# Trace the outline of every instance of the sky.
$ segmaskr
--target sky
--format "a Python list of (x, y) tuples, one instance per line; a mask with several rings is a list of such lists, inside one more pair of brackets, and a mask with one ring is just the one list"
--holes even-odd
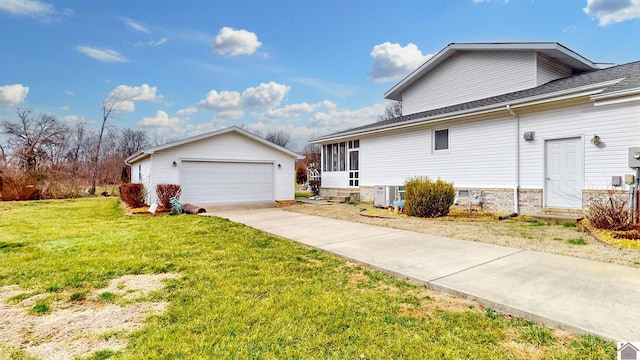
[(55, 115), (59, 120), (72, 125), (83, 121), (88, 128), (99, 129), (102, 116), (101, 105), (105, 99), (119, 99), (108, 125), (117, 129), (143, 129), (156, 144), (237, 125), (263, 135), (280, 130), (290, 135), (295, 148), (302, 148), (310, 138), (374, 122), (387, 104), (383, 93), (450, 43), (556, 41), (592, 61), (621, 64), (640, 60), (640, 0), (408, 0), (392, 1), (364, 0), (283, 1), (258, 0), (211, 1), (101, 0), (83, 1), (61, 0), (0, 0), (0, 120), (17, 121), (17, 108)]

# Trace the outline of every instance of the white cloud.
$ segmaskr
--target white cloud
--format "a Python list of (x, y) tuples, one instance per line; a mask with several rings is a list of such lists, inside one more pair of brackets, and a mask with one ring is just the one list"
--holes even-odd
[(272, 108), (279, 105), (289, 90), (289, 86), (272, 82), (267, 83), (262, 83), (256, 87), (250, 87), (243, 91), (241, 95), (238, 91), (221, 91), (211, 90), (207, 95), (205, 99), (199, 102), (199, 106), (212, 110), (221, 111), (237, 110), (245, 108)]
[(162, 101), (163, 97), (162, 95), (157, 94), (157, 87), (152, 87), (147, 84), (142, 85), (137, 87), (133, 87), (125, 85), (120, 85), (114, 89), (107, 95), (107, 99), (115, 101), (113, 110), (121, 112), (132, 112), (135, 110), (135, 106), (134, 102), (141, 101), (145, 101), (158, 102)]
[(76, 95), (74, 94), (76, 93), (70, 90), (67, 90), (63, 92), (67, 95), (70, 96)]
[(223, 121), (223, 122), (241, 119), (244, 115), (244, 111), (240, 110), (227, 110), (229, 111), (224, 111), (216, 113), (213, 119), (219, 121)]
[(621, 22), (633, 19), (640, 18), (640, 0), (587, 0), (587, 6), (582, 10), (587, 14), (599, 19), (599, 25), (604, 26)]
[(385, 82), (395, 80), (399, 80), (428, 60), (432, 55), (423, 55), (416, 45), (411, 43), (403, 47), (396, 43), (385, 42), (385, 43), (374, 46), (370, 54), (374, 59), (374, 61), (370, 75), (371, 80), (375, 82)]
[(53, 5), (35, 0), (2, 0), (0, 3), (0, 10), (21, 16), (38, 17), (43, 17), (45, 18), (55, 14), (55, 7)]
[(333, 106), (327, 111), (314, 113), (306, 122), (300, 123), (275, 123), (267, 121), (263, 121), (246, 125), (246, 129), (252, 131), (258, 131), (260, 134), (265, 135), (272, 131), (282, 131), (291, 136), (291, 140), (293, 144), (292, 148), (297, 149), (301, 149), (310, 139), (339, 131), (375, 122), (379, 114), (383, 112), (386, 104), (377, 104), (375, 105), (354, 110), (340, 109)]
[(252, 108), (269, 108), (278, 106), (290, 89), (290, 87), (286, 85), (276, 83), (272, 81), (268, 83), (262, 83), (257, 87), (252, 87), (245, 90), (242, 94), (242, 99), (243, 105)]
[(75, 50), (90, 57), (100, 61), (109, 63), (122, 62), (128, 62), (128, 59), (116, 51), (109, 49), (105, 49), (95, 48), (84, 46), (76, 46)]
[(138, 42), (133, 45), (135, 47), (149, 46), (156, 47), (164, 44), (169, 40), (166, 38), (162, 38), (156, 41), (142, 42)]
[(212, 89), (207, 95), (205, 99), (199, 102), (199, 105), (205, 108), (213, 110), (222, 111), (229, 109), (239, 108), (241, 104), (241, 94), (237, 92), (233, 91), (224, 91), (218, 92)]
[(255, 33), (244, 30), (238, 30), (228, 27), (223, 27), (215, 38), (214, 41), (213, 47), (216, 52), (222, 55), (229, 54), (232, 56), (243, 55), (251, 55), (262, 45)]
[(72, 108), (70, 106), (66, 105), (64, 106), (60, 106), (58, 109), (61, 111), (68, 111)]
[(176, 112), (176, 115), (182, 116), (185, 115), (191, 115), (195, 113), (197, 113), (198, 109), (194, 106), (186, 108), (182, 109), (181, 109)]
[(87, 121), (85, 118), (74, 115), (70, 115), (62, 117), (62, 122), (63, 122), (69, 125), (74, 125), (84, 123), (85, 123), (86, 125)]
[(386, 104), (377, 104), (372, 106), (361, 108), (356, 110), (338, 109), (337, 108), (327, 112), (321, 112), (317, 113), (309, 120), (307, 125), (311, 128), (316, 128), (322, 135), (372, 123), (376, 121), (379, 114), (383, 112)]
[(14, 84), (12, 85), (0, 86), (0, 107), (9, 107), (17, 105), (24, 101), (29, 91), (29, 87), (25, 86), (21, 84)]
[(186, 121), (177, 117), (169, 117), (167, 113), (161, 110), (156, 112), (156, 114), (152, 117), (145, 117), (140, 121), (138, 123), (139, 126), (150, 127), (177, 127), (183, 124)]
[(312, 104), (304, 103), (294, 104), (288, 105), (281, 108), (274, 109), (270, 109), (260, 115), (266, 119), (275, 120), (281, 120), (293, 118), (312, 113), (321, 109), (332, 109), (336, 108), (336, 104), (330, 101), (326, 100), (320, 103)]
[(139, 32), (150, 33), (150, 32), (146, 27), (135, 21), (129, 18), (122, 18), (122, 21), (128, 26), (134, 30)]

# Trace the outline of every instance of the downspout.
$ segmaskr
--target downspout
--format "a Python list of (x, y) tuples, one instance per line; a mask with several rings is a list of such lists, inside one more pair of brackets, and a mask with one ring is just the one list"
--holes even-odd
[(515, 171), (514, 175), (515, 179), (513, 198), (514, 198), (514, 213), (519, 214), (519, 191), (520, 185), (519, 152), (519, 115), (515, 113), (509, 104), (504, 107), (508, 113), (515, 119)]

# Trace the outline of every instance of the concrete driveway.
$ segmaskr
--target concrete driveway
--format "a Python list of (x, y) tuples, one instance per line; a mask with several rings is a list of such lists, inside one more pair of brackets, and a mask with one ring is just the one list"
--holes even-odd
[(475, 299), (499, 311), (570, 331), (591, 333), (616, 341), (640, 341), (640, 269), (556, 255), (394, 229), (284, 211), (280, 209), (220, 210), (207, 214), (229, 219), (272, 234), (333, 253), (356, 262), (363, 263), (396, 275), (418, 281), (433, 288)]

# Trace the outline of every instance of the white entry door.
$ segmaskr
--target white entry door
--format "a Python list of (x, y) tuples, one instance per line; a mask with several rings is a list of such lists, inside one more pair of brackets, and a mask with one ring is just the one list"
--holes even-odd
[(545, 206), (549, 207), (568, 208), (582, 208), (583, 172), (583, 146), (581, 138), (570, 138), (568, 139), (546, 140), (545, 143)]

